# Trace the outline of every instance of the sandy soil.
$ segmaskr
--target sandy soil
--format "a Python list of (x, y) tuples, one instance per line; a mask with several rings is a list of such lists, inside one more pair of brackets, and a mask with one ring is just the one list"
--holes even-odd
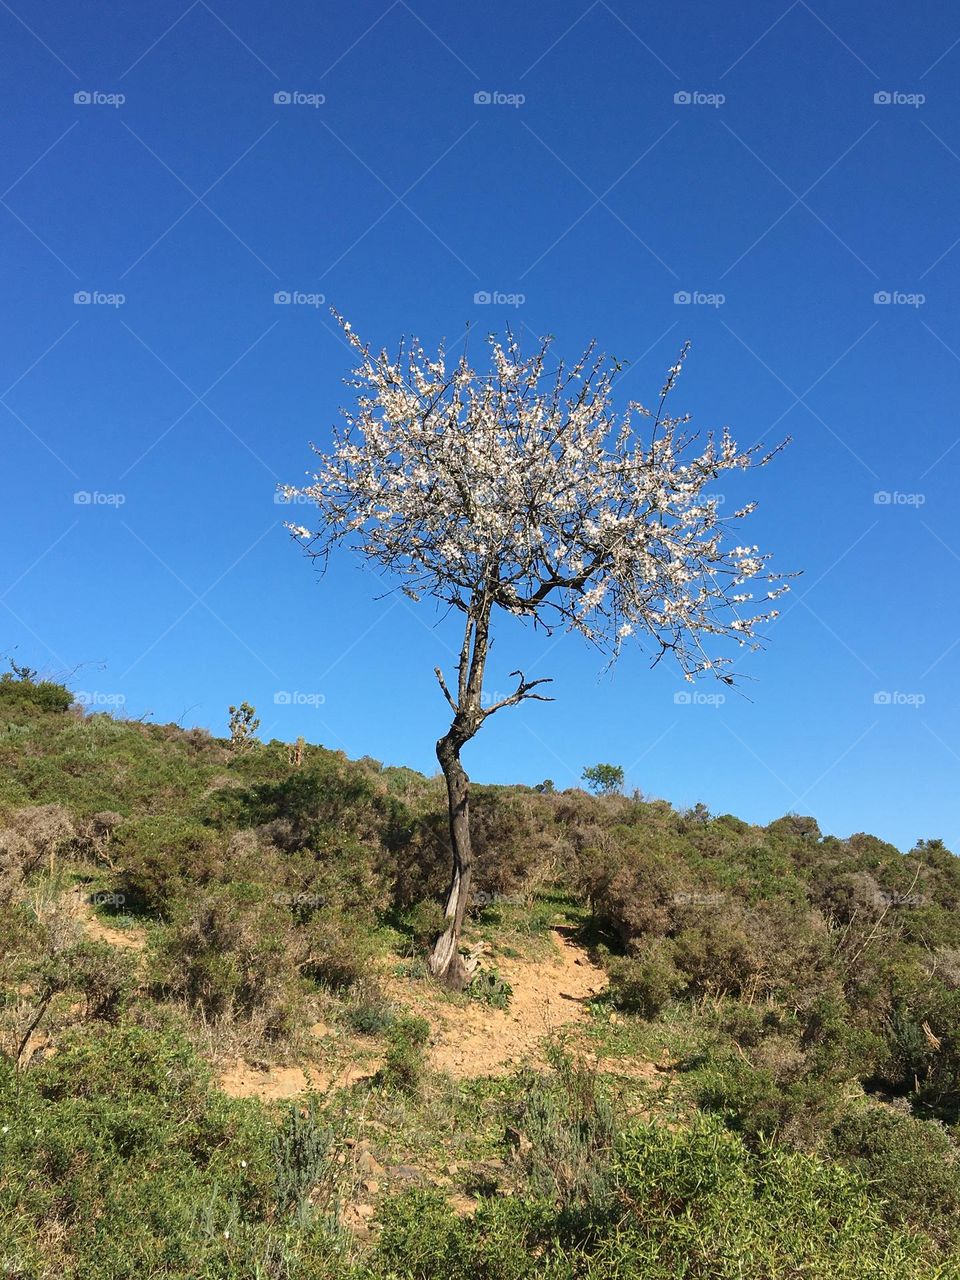
[(542, 1063), (543, 1038), (575, 1026), (588, 1018), (586, 1005), (604, 989), (607, 976), (571, 938), (559, 927), (550, 931), (552, 955), (544, 961), (506, 957), (497, 959), (496, 971), (512, 985), (513, 993), (508, 1011), (494, 1009), (475, 1001), (462, 1008), (452, 1007), (425, 984), (418, 984), (423, 990), (414, 990), (408, 985), (395, 993), (430, 1020), (433, 1031), (429, 1052), (432, 1066), (460, 1079), (507, 1073), (520, 1063)]
[[(432, 1067), (459, 1079), (505, 1074), (522, 1064), (543, 1065), (546, 1038), (573, 1030), (588, 1019), (587, 1005), (606, 987), (606, 975), (571, 938), (569, 930), (559, 927), (550, 930), (550, 954), (544, 959), (497, 957), (496, 971), (512, 985), (510, 1009), (498, 1010), (476, 1001), (455, 1006), (429, 983), (388, 978), (385, 985), (396, 1001), (427, 1018), (433, 1028), (427, 1052)], [(309, 1090), (323, 1091), (348, 1086), (375, 1074), (376, 1064), (350, 1064), (332, 1072), (319, 1065), (259, 1067), (239, 1058), (219, 1073), (218, 1084), (230, 1097), (254, 1096), (266, 1101), (289, 1099)], [(145, 939), (142, 929), (119, 929), (103, 924), (83, 896), (77, 892), (77, 909), (89, 937), (126, 949), (143, 950)], [(656, 1075), (651, 1063), (605, 1061), (599, 1064), (603, 1070), (632, 1075)], [(319, 1041), (330, 1029), (320, 1023), (309, 1030)]]

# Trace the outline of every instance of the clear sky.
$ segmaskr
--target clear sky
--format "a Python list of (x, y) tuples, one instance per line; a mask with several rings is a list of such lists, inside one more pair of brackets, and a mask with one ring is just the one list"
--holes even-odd
[(793, 446), (750, 484), (761, 503), (750, 539), (775, 552), (777, 568), (803, 570), (764, 651), (744, 663), (746, 697), (677, 703), (678, 674), (632, 651), (609, 676), (577, 637), (540, 638), (502, 626), (490, 665), (494, 691), (515, 667), (554, 678), (557, 701), (499, 713), (464, 754), (477, 780), (575, 783), (584, 764), (612, 760), (642, 792), (765, 823), (790, 810), (815, 814), (826, 832), (872, 831), (903, 847), (937, 835), (960, 849), (958, 763), (960, 376), (960, 8), (941, 0), (917, 8), (756, 0), (735, 5), (558, 0), (553, 5), (370, 0), (343, 3), (156, 0), (151, 5), (2, 2), (2, 234), (0, 652), (63, 678), (98, 707), (225, 730), (229, 702), (255, 703), (267, 737), (296, 737), (432, 772), (446, 708), (431, 671), (451, 662), (454, 634), (429, 603), (410, 605), (344, 552), (321, 581), (281, 526), (296, 511), (273, 501), (277, 481), (299, 483), (337, 416), (351, 359), (325, 307), (332, 303), (377, 346), (414, 332), (428, 344), (513, 324), (526, 342), (550, 332), (568, 357), (592, 338), (631, 365), (617, 392), (650, 402), (684, 338), (694, 343), (674, 402), (704, 428), (729, 425), (744, 443), (793, 435)]

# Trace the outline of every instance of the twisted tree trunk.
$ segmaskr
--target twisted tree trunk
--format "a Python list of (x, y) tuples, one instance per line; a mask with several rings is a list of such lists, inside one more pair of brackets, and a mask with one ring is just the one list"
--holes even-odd
[(469, 826), (469, 779), (459, 759), (460, 745), (454, 727), (437, 742), (436, 751), (446, 782), (448, 798), (449, 824), (453, 864), (451, 882), (445, 909), (446, 929), (437, 940), (429, 958), (429, 966), (433, 975), (445, 985), (457, 990), (463, 989), (468, 977), (459, 949), (459, 944), (463, 921), (468, 903), (472, 874), (472, 851)]
[(436, 753), (446, 781), (452, 858), (452, 876), (445, 909), (446, 928), (435, 943), (428, 961), (431, 974), (445, 985), (460, 991), (466, 983), (468, 975), (459, 951), (461, 929), (468, 904), (472, 872), (472, 853), (469, 824), (469, 780), (460, 760), (460, 750), (477, 732), (488, 713), (482, 709), (482, 684), (489, 643), (491, 600), (485, 591), (472, 601), (468, 611), (458, 667), (457, 696), (451, 694), (438, 667), (436, 673), (442, 690), (454, 714), (449, 730), (436, 744)]
[(548, 677), (527, 681), (521, 671), (510, 672), (519, 679), (515, 692), (484, 708), (482, 693), (483, 676), (490, 643), (489, 630), (496, 571), (496, 563), (490, 570), (490, 582), (469, 606), (458, 667), (457, 696), (453, 696), (439, 668), (434, 669), (442, 691), (454, 715), (449, 731), (436, 743), (436, 753), (446, 781), (452, 858), (452, 876), (445, 909), (446, 928), (433, 945), (428, 961), (430, 971), (440, 982), (454, 989), (461, 990), (470, 977), (459, 951), (460, 935), (469, 900), (473, 863), (469, 824), (469, 780), (460, 760), (460, 750), (477, 732), (487, 717), (504, 707), (515, 705), (526, 699), (552, 700), (533, 690), (549, 681)]

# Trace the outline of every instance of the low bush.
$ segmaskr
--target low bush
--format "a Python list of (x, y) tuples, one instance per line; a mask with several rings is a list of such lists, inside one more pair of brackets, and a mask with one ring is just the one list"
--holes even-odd
[(302, 998), (299, 979), (305, 944), (281, 908), (240, 886), (216, 887), (199, 891), (193, 898), (177, 905), (169, 926), (157, 944), (154, 972), (156, 982), (163, 994), (182, 1000), (212, 1023), (242, 1020), (253, 1024), (266, 1039), (281, 1039), (294, 1029)]
[(385, 1059), (377, 1077), (379, 1084), (404, 1094), (415, 1095), (420, 1090), (426, 1066), (425, 1049), (430, 1033), (429, 1023), (421, 1016), (405, 1015), (397, 1018), (387, 1032), (388, 1047)]

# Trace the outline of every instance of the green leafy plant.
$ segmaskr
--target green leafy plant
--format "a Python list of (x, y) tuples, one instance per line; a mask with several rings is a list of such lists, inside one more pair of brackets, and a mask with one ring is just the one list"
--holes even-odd
[(512, 985), (494, 969), (481, 969), (476, 972), (465, 990), (469, 997), (498, 1009), (505, 1010), (509, 1008), (513, 993)]

